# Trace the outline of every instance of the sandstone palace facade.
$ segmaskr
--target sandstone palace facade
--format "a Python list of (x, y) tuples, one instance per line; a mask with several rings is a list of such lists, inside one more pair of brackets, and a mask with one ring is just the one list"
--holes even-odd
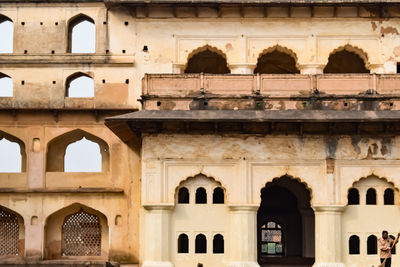
[[(250, 267), (268, 266), (361, 267), (378, 265), (377, 239), (385, 228), (394, 236), (400, 229), (400, 2), (391, 0), (231, 0), (0, 0), (0, 266), (132, 266), (155, 267)], [(393, 266), (400, 267), (400, 251), (393, 250)]]

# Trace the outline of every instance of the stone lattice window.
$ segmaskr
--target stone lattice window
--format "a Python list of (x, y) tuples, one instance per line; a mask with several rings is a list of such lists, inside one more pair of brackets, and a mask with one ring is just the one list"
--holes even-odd
[(5, 210), (0, 207), (0, 256), (18, 255), (19, 253), (18, 249), (19, 231), (18, 217), (14, 214)]
[(271, 221), (270, 221), (261, 227), (261, 253), (267, 255), (282, 255), (284, 251), (283, 249), (282, 230), (281, 226), (275, 222)]
[(66, 218), (62, 227), (62, 256), (101, 256), (101, 226), (99, 218), (100, 217), (87, 213), (81, 209), (80, 211), (67, 217)]

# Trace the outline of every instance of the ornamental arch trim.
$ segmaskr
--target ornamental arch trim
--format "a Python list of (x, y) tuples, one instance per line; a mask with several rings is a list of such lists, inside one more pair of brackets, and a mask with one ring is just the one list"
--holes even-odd
[(232, 69), (230, 67), (230, 63), (226, 53), (218, 47), (209, 45), (210, 44), (207, 44), (196, 48), (187, 54), (185, 64), (183, 69), (186, 69), (188, 66), (189, 60), (194, 56), (200, 53), (208, 50), (219, 55), (220, 56), (224, 59), (226, 60), (227, 66), (228, 69)]
[[(212, 188), (212, 191), (213, 190), (218, 187), (222, 188), (224, 192), (226, 202), (224, 203), (228, 202), (228, 192), (225, 185), (224, 184), (221, 180), (212, 175), (207, 174), (203, 171), (193, 175), (185, 176), (185, 178), (179, 179), (178, 183), (174, 185), (174, 203), (177, 203), (178, 194), (180, 187), (184, 187), (188, 188), (184, 185), (186, 181), (194, 180), (199, 177), (203, 177), (218, 184), (218, 186)], [(190, 189), (189, 191), (190, 197), (191, 200), (194, 200), (195, 196), (195, 195), (192, 194), (195, 192), (190, 192)], [(207, 195), (211, 195), (212, 197), (213, 191), (208, 192), (207, 190)]]
[[(257, 205), (260, 205), (262, 200), (261, 197), (261, 193), (266, 187), (267, 189), (268, 184), (274, 183), (278, 181), (283, 178), (287, 178), (292, 181), (296, 182), (300, 185), (303, 185), (306, 190), (309, 194), (310, 199), (309, 200), (309, 204), (311, 208), (313, 205), (314, 196), (313, 191), (311, 187), (306, 181), (299, 177), (296, 177), (289, 174), (285, 174), (278, 177), (275, 177), (266, 181), (263, 186), (260, 187), (258, 191), (253, 193), (259, 194), (258, 195), (258, 200)], [(296, 192), (292, 192), (296, 197), (299, 201), (301, 199), (296, 194)], [(291, 191), (290, 188), (286, 188)]]

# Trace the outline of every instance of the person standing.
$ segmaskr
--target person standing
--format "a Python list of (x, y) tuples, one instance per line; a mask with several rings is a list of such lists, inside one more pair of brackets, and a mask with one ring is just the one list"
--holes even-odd
[(378, 246), (380, 253), (380, 261), (382, 264), (385, 260), (385, 264), (384, 267), (391, 267), (391, 250), (393, 246), (397, 244), (400, 233), (398, 234), (396, 239), (394, 240), (388, 235), (388, 231), (384, 230), (382, 232), (382, 237), (378, 239)]

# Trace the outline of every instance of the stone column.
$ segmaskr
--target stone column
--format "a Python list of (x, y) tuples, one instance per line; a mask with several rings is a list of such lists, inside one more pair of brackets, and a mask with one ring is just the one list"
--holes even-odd
[(170, 236), (170, 219), (171, 211), (174, 205), (149, 205), (145, 206), (146, 212), (145, 216), (144, 251), (144, 259), (142, 267), (173, 267), (173, 264), (169, 260)]
[(229, 267), (259, 267), (257, 260), (257, 212), (258, 206), (250, 205), (234, 205), (230, 206), (231, 214), (230, 237), (230, 248), (229, 255), (230, 259)]
[(39, 138), (34, 138), (28, 146), (27, 153), (27, 166), (28, 184), (29, 188), (43, 188), (45, 185), (45, 150)]
[(231, 71), (232, 74), (253, 74), (254, 70), (256, 66), (255, 64), (249, 63), (242, 63), (244, 64), (239, 63), (237, 64), (230, 64), (229, 67)]
[(345, 206), (339, 205), (328, 205), (326, 206), (313, 206), (315, 213), (315, 262), (313, 267), (345, 267), (345, 266), (341, 259), (341, 216)]

